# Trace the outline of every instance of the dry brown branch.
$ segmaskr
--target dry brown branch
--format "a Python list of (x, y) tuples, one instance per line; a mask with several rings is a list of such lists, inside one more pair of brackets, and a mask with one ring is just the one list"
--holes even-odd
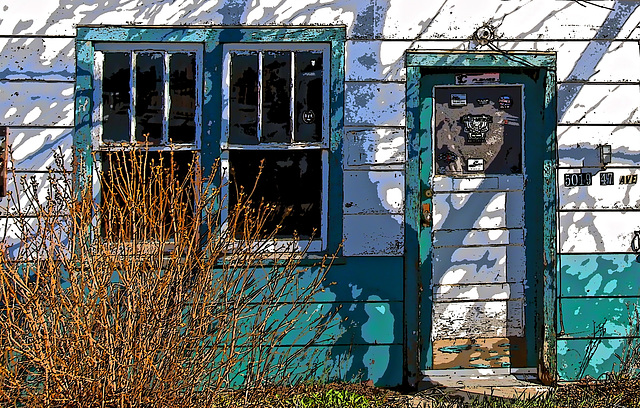
[[(252, 196), (239, 189), (236, 203), (223, 221), (221, 189), (216, 183), (217, 164), (205, 178), (197, 159), (173, 152), (161, 154), (144, 151), (120, 151), (104, 155), (99, 197), (94, 198), (90, 187), (80, 192), (73, 189), (78, 179), (63, 171), (50, 171), (46, 198), (43, 202), (30, 180), (24, 180), (21, 197), (13, 197), (5, 213), (23, 238), (16, 246), (5, 239), (0, 251), (0, 403), (70, 407), (206, 406), (216, 391), (239, 385), (248, 388), (269, 383), (294, 383), (315, 373), (297, 368), (296, 362), (311, 350), (310, 346), (333, 321), (334, 311), (314, 312), (313, 298), (323, 287), (325, 274), (332, 261), (329, 256), (313, 267), (304, 269), (299, 266), (308, 246), (294, 240), (289, 247), (272, 250), (276, 232), (263, 229), (274, 208), (270, 203), (255, 203)], [(300, 279), (302, 273), (314, 276), (302, 285)]]

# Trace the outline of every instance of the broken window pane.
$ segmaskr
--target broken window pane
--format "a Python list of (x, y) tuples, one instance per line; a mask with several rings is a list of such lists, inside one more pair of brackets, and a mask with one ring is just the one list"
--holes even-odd
[(266, 52), (263, 57), (263, 100), (262, 133), (261, 142), (278, 142), (283, 143), (290, 142), (290, 124), (291, 84), (291, 54), (288, 52)]
[(229, 111), (229, 143), (246, 144), (257, 144), (258, 104), (258, 53), (250, 54), (232, 54), (231, 61)]
[(175, 143), (194, 143), (196, 133), (195, 121), (196, 89), (195, 69), (196, 59), (194, 53), (175, 53), (170, 55), (170, 70), (169, 87), (170, 101), (169, 124), (169, 139)]
[(295, 55), (295, 74), (296, 78), (295, 99), (295, 141), (302, 142), (318, 142), (322, 141), (323, 96), (323, 60), (321, 52), (297, 52)]
[(103, 116), (102, 121), (103, 133), (102, 138), (104, 142), (130, 142), (130, 122), (129, 118), (130, 100), (130, 53), (104, 53), (102, 93), (102, 102)]
[(163, 94), (164, 84), (163, 80), (164, 68), (164, 57), (163, 53), (151, 52), (137, 53), (136, 66), (136, 139), (139, 142), (147, 142), (150, 144), (158, 144), (162, 141), (163, 129)]
[(254, 204), (262, 199), (277, 206), (274, 214), (265, 226), (265, 234), (273, 231), (278, 224), (283, 224), (277, 237), (292, 237), (295, 230), (301, 238), (318, 237), (320, 233), (321, 219), (322, 187), (322, 167), (321, 150), (231, 150), (229, 154), (232, 184), (229, 189), (230, 209), (237, 203), (236, 190), (243, 186), (245, 191), (251, 192), (258, 176), (260, 163), (264, 158), (264, 168), (258, 181), (253, 197)]

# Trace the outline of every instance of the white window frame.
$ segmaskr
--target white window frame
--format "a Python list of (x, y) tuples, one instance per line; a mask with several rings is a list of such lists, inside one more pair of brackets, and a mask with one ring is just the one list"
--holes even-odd
[[(96, 42), (94, 48), (94, 79), (93, 95), (94, 105), (92, 113), (92, 121), (93, 125), (91, 131), (92, 151), (97, 153), (138, 150), (153, 152), (192, 151), (198, 155), (198, 160), (201, 160), (202, 109), (203, 91), (203, 60), (204, 46), (200, 43), (126, 43)], [(135, 99), (136, 95), (135, 82), (135, 52), (164, 52), (164, 71), (163, 114), (163, 131), (162, 142), (157, 145), (149, 145), (137, 143), (135, 139)], [(130, 79), (130, 109), (129, 116), (131, 124), (129, 132), (130, 139), (129, 143), (106, 143), (102, 141), (103, 130), (102, 123), (103, 105), (102, 92), (104, 52), (131, 52)], [(196, 95), (195, 106), (195, 137), (193, 143), (168, 143), (168, 124), (170, 108), (169, 81), (169, 54), (181, 52), (195, 53), (196, 58), (195, 69)], [(102, 197), (99, 178), (102, 173), (103, 165), (102, 160), (94, 160), (93, 173), (92, 193), (97, 202), (101, 203)], [(98, 227), (96, 220), (94, 220), (94, 227)]]
[[(309, 246), (308, 252), (319, 252), (327, 249), (328, 219), (329, 144), (330, 132), (329, 96), (330, 82), (330, 45), (326, 43), (235, 43), (223, 45), (222, 90), (222, 129), (220, 141), (220, 152), (222, 187), (222, 196), (226, 201), (222, 207), (222, 216), (225, 220), (228, 214), (229, 178), (229, 150), (321, 150), (322, 175), (321, 188), (321, 220), (319, 236), (314, 237)], [(269, 143), (253, 145), (246, 145), (229, 143), (229, 129), (231, 57), (232, 53), (258, 52), (259, 56), (258, 91), (258, 139), (261, 135), (262, 81), (262, 54), (269, 51), (290, 52), (292, 56), (296, 51), (313, 51), (322, 52), (323, 58), (323, 112), (320, 116), (322, 121), (322, 138), (320, 142)], [(274, 251), (290, 249), (296, 251), (305, 248), (308, 242), (302, 238), (296, 247), (292, 247), (293, 240), (284, 238), (278, 238), (273, 242), (259, 242), (260, 245), (265, 245)], [(295, 64), (291, 63), (291, 101), (295, 102), (295, 83), (294, 79)], [(290, 106), (291, 130), (292, 138), (295, 133), (294, 107), (292, 102)]]
[[(135, 147), (148, 149), (149, 151), (168, 150), (200, 150), (201, 146), (202, 121), (202, 88), (203, 54), (204, 48), (202, 43), (115, 43), (95, 43), (94, 60), (94, 91), (93, 100), (95, 101), (93, 111), (92, 146), (93, 150), (110, 150)], [(139, 145), (135, 139), (136, 120), (135, 113), (136, 88), (135, 84), (136, 52), (159, 52), (164, 53), (164, 72), (165, 76), (163, 98), (163, 131), (162, 142), (158, 145)], [(102, 123), (103, 111), (102, 89), (104, 52), (131, 52), (130, 77), (130, 139), (129, 146), (122, 146), (122, 143), (106, 143), (102, 141), (103, 129)], [(196, 85), (195, 118), (195, 138), (193, 143), (168, 143), (168, 127), (170, 107), (169, 83), (166, 79), (169, 75), (169, 53), (192, 52), (196, 55), (195, 77)]]

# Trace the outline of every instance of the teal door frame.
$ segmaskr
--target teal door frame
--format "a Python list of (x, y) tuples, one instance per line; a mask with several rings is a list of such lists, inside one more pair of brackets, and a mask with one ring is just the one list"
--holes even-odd
[[(526, 322), (535, 321), (535, 327), (525, 327), (525, 334), (535, 337), (535, 346), (527, 353), (527, 365), (537, 365), (539, 378), (545, 383), (554, 383), (557, 377), (556, 352), (557, 264), (556, 260), (557, 208), (556, 187), (557, 150), (556, 131), (556, 53), (541, 53), (477, 51), (408, 51), (406, 55), (407, 78), (406, 95), (407, 121), (407, 146), (405, 204), (405, 345), (405, 374), (410, 385), (420, 381), (421, 371), (432, 369), (431, 320), (432, 296), (431, 281), (431, 230), (421, 228), (419, 208), (431, 200), (420, 193), (431, 187), (424, 182), (432, 175), (432, 137), (431, 120), (433, 109), (431, 89), (437, 81), (422, 81), (431, 74), (453, 78), (455, 73), (476, 72), (496, 72), (525, 77), (534, 89), (525, 90), (525, 146), (526, 180), (530, 183), (525, 191), (525, 224), (544, 219), (541, 234), (529, 234), (526, 242), (527, 276), (537, 307), (527, 311)], [(535, 105), (531, 103), (531, 96), (539, 103)]]

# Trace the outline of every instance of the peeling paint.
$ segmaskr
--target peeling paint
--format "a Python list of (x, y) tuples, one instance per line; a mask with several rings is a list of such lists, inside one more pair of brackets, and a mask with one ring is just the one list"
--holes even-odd
[[(350, 356), (338, 345), (328, 358), (340, 369), (360, 371), (378, 383), (395, 385), (402, 380), (402, 310), (403, 262), (419, 264), (425, 259), (411, 259), (415, 217), (416, 200), (412, 191), (422, 188), (412, 172), (421, 167), (414, 150), (422, 135), (412, 134), (417, 119), (406, 112), (411, 77), (406, 65), (407, 50), (488, 50), (468, 39), (474, 30), (487, 21), (498, 28), (499, 39), (493, 44), (503, 51), (557, 51), (558, 71), (548, 73), (549, 87), (555, 89), (554, 75), (558, 77), (558, 184), (548, 187), (558, 191), (559, 289), (563, 308), (565, 336), (586, 336), (600, 323), (615, 339), (602, 339), (583, 373), (579, 361), (585, 357), (586, 339), (563, 338), (557, 344), (559, 378), (574, 379), (580, 374), (598, 376), (611, 369), (625, 334), (624, 307), (616, 298), (638, 299), (638, 263), (630, 245), (633, 231), (640, 229), (640, 184), (600, 186), (597, 173), (610, 170), (617, 182), (620, 176), (634, 174), (640, 163), (640, 70), (638, 2), (608, 1), (611, 10), (572, 2), (490, 1), (482, 8), (472, 1), (368, 0), (358, 1), (228, 0), (215, 2), (183, 0), (162, 3), (153, 0), (96, 2), (23, 0), (4, 5), (0, 28), (0, 124), (11, 126), (14, 167), (19, 176), (34, 177), (38, 198), (46, 192), (44, 174), (53, 163), (52, 151), (60, 149), (71, 171), (74, 124), (78, 146), (88, 137), (93, 83), (90, 74), (93, 49), (90, 42), (75, 41), (82, 24), (112, 25), (109, 40), (173, 41), (176, 33), (158, 39), (120, 25), (247, 26), (345, 25), (346, 54), (338, 60), (346, 66), (345, 81), (333, 85), (345, 91), (345, 101), (338, 103), (331, 123), (345, 123), (332, 136), (330, 148), (337, 158), (332, 175), (338, 198), (330, 203), (337, 242), (344, 238), (344, 265), (336, 269), (337, 288), (328, 289), (319, 302), (344, 302), (351, 318), (361, 319), (352, 331), (371, 342)], [(541, 284), (527, 278), (525, 239), (524, 178), (494, 177), (426, 178), (435, 192), (433, 246), (428, 262), (433, 264), (434, 307), (443, 315), (422, 311), (421, 319), (433, 318), (436, 333), (462, 337), (483, 332), (506, 340), (477, 354), (476, 346), (461, 340), (433, 352), (452, 356), (456, 347), (468, 352), (465, 362), (445, 363), (453, 367), (512, 367), (517, 342), (508, 336), (524, 333), (526, 304), (524, 292)], [(216, 105), (218, 84), (216, 61), (207, 60), (214, 68), (204, 73), (204, 98), (206, 106)], [(564, 188), (561, 176), (567, 172), (593, 172), (595, 181), (592, 186)], [(215, 146), (220, 120), (208, 118), (203, 135), (203, 150)], [(612, 146), (612, 162), (609, 169), (602, 169), (598, 148), (604, 143)], [(556, 248), (544, 253), (545, 265), (553, 265)], [(8, 226), (8, 239), (15, 250), (16, 232)], [(407, 347), (418, 335), (415, 327), (408, 331)], [(468, 64), (457, 54), (451, 53), (450, 63)], [(206, 38), (192, 33), (191, 41), (203, 42)], [(429, 291), (428, 281), (413, 285)], [(215, 46), (207, 45), (207, 53), (217, 53)], [(365, 282), (364, 275), (384, 284)], [(553, 98), (547, 98), (545, 107), (553, 106)], [(390, 340), (394, 345), (375, 345)], [(556, 222), (548, 215), (547, 224)]]

